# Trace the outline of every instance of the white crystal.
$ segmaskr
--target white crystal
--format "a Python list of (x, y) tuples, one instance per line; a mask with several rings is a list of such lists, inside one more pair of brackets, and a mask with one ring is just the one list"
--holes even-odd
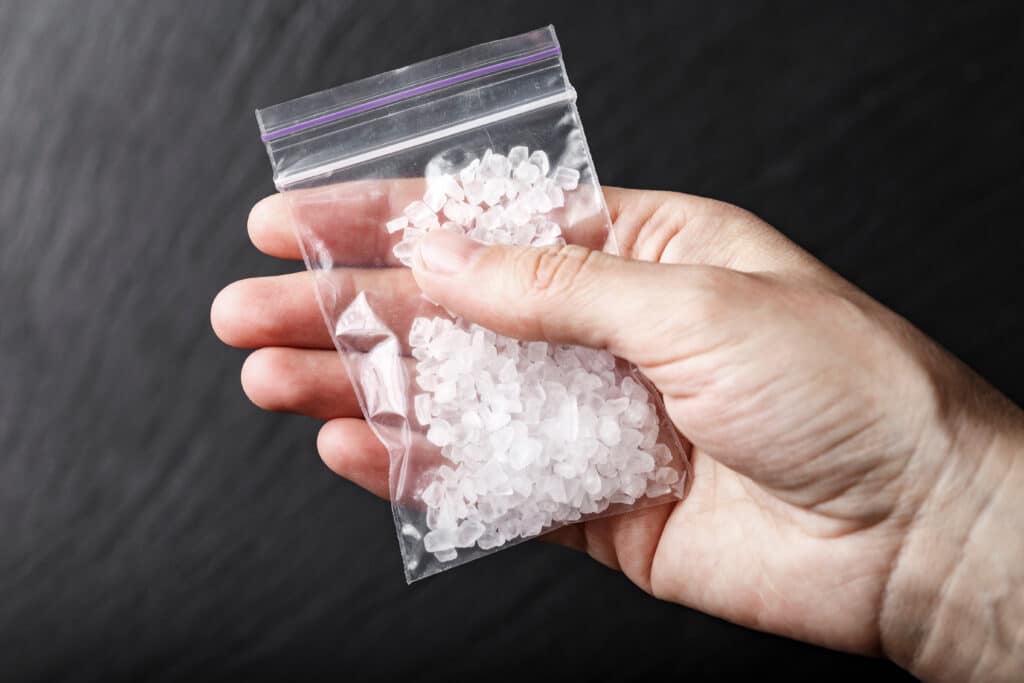
[(388, 221), (385, 224), (386, 231), (392, 234), (406, 228), (409, 224), (409, 220), (407, 216), (404, 215)]
[(428, 532), (423, 538), (424, 547), (427, 552), (435, 553), (453, 549), (456, 545), (456, 530), (449, 528), (440, 528)]
[(577, 189), (581, 172), (575, 169), (560, 166), (555, 169), (551, 179), (564, 191), (572, 191)]
[(654, 457), (657, 464), (661, 466), (667, 465), (673, 460), (671, 451), (667, 445), (663, 444), (654, 444), (650, 451)]
[(478, 170), (480, 165), (480, 160), (475, 158), (470, 163), (459, 172), (459, 177), (463, 185), (476, 179)]
[(671, 486), (656, 483), (654, 482), (649, 482), (645, 494), (647, 497), (654, 498), (669, 494), (672, 490)]
[(485, 530), (484, 526), (480, 521), (474, 520), (466, 520), (461, 523), (456, 531), (455, 540), (455, 546), (461, 548), (472, 547), (483, 534)]
[(457, 397), (457, 384), (453, 381), (448, 381), (440, 382), (434, 390), (434, 400), (440, 403), (446, 403), (451, 402)]
[(510, 149), (507, 158), (513, 168), (517, 167), (521, 163), (527, 160), (529, 156), (529, 149), (525, 146), (515, 146)]
[(458, 554), (456, 549), (452, 548), (447, 550), (441, 551), (434, 553), (435, 558), (440, 562), (448, 562), (452, 561), (456, 559)]
[(392, 252), (396, 259), (404, 265), (408, 267), (412, 267), (412, 259), (416, 251), (416, 243), (406, 240), (402, 240), (393, 247)]
[(506, 541), (505, 537), (499, 532), (495, 530), (489, 530), (482, 534), (477, 543), (480, 549), (486, 550), (504, 545)]
[(451, 175), (446, 174), (438, 178), (435, 185), (446, 195), (451, 198), (457, 200), (462, 200), (464, 197), (464, 192), (461, 185), (457, 179)]
[(537, 460), (543, 449), (543, 445), (540, 441), (530, 438), (517, 440), (510, 444), (509, 463), (513, 469), (520, 470), (527, 468)]
[(437, 186), (429, 187), (423, 198), (424, 204), (435, 214), (441, 210), (448, 198), (444, 190)]
[(598, 438), (606, 445), (610, 447), (618, 445), (621, 440), (621, 429), (617, 421), (613, 417), (604, 416), (599, 419), (597, 430)]
[(537, 181), (542, 175), (540, 169), (535, 165), (527, 161), (523, 161), (517, 166), (514, 171), (513, 177), (517, 180), (531, 185)]
[(660, 467), (655, 474), (655, 480), (657, 483), (669, 486), (679, 481), (680, 477), (679, 473), (676, 469), (669, 467)]
[(441, 418), (437, 418), (432, 420), (431, 424), (426, 436), (427, 440), (434, 445), (443, 447), (451, 443), (453, 434), (451, 425), (445, 420)]
[(550, 169), (550, 164), (548, 155), (543, 150), (535, 150), (529, 157), (529, 161), (538, 168), (542, 177), (547, 175)]

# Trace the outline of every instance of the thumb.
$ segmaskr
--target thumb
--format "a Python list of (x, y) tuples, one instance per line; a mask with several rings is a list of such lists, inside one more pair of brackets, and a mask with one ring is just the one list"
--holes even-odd
[(505, 335), (523, 339), (540, 339), (604, 349), (641, 365), (657, 361), (650, 356), (658, 352), (655, 341), (679, 332), (680, 315), (700, 292), (698, 271), (710, 269), (698, 266), (666, 265), (624, 259), (575, 245), (551, 246), (538, 248), (483, 244), (453, 232), (431, 231), (421, 239), (413, 267), (413, 275), (426, 296), (454, 313)]

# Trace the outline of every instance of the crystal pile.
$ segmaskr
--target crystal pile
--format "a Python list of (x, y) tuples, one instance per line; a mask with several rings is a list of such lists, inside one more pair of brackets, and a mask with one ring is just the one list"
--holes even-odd
[[(440, 449), (443, 464), (431, 471), (419, 496), (426, 510), (426, 531), (422, 536), (423, 549), (441, 562), (455, 561), (461, 548), (493, 549), (520, 538), (534, 537), (549, 527), (605, 512), (613, 504), (631, 505), (643, 497), (682, 496), (684, 479), (668, 445), (659, 442), (659, 415), (646, 388), (632, 376), (617, 370), (615, 358), (606, 351), (510, 338), (461, 319), (419, 317), (412, 324), (408, 341), (416, 364), (415, 418), (425, 431), (427, 441)], [(565, 204), (565, 194), (578, 186), (579, 172), (562, 167), (551, 169), (546, 153), (514, 146), (506, 156), (488, 151), (455, 174), (428, 179), (427, 194), (386, 225), (389, 232), (403, 231), (403, 238), (395, 247), (396, 258), (409, 265), (418, 240), (430, 229), (458, 230), (481, 242), (532, 245), (565, 244), (560, 227), (546, 215)]]
[(394, 256), (406, 266), (411, 266), (418, 240), (430, 230), (441, 229), (459, 232), (483, 243), (540, 246), (565, 243), (560, 226), (546, 215), (551, 211), (565, 206), (565, 194), (578, 188), (580, 174), (578, 170), (560, 166), (552, 170), (547, 154), (542, 151), (529, 152), (527, 146), (512, 147), (507, 156), (487, 150), (482, 158), (472, 160), (457, 173), (428, 177), (426, 191), (422, 199), (410, 203), (400, 216), (385, 223), (388, 233), (402, 232), (402, 238), (393, 248)]

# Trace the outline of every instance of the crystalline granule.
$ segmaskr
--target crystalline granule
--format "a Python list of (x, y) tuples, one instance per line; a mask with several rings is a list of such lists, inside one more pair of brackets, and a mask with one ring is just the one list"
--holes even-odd
[(472, 520), (466, 520), (459, 525), (455, 535), (455, 546), (462, 548), (473, 546), (485, 531), (485, 527), (480, 521)]
[(441, 210), (448, 198), (448, 195), (440, 187), (434, 186), (429, 188), (425, 193), (423, 199), (424, 204), (435, 214)]
[(608, 502), (615, 504), (622, 504), (631, 505), (635, 502), (635, 498), (623, 492), (618, 492), (613, 494), (608, 498)]
[(638, 428), (642, 427), (646, 421), (648, 416), (651, 412), (649, 403), (633, 400), (623, 415), (623, 422), (631, 427)]
[(476, 227), (486, 230), (493, 230), (503, 224), (504, 220), (504, 209), (499, 206), (494, 206), (477, 217), (476, 222)]
[(451, 425), (445, 420), (441, 418), (434, 418), (426, 435), (427, 440), (434, 445), (442, 447), (451, 443), (453, 435)]
[(471, 205), (478, 205), (483, 201), (485, 184), (483, 180), (478, 179), (465, 183), (464, 182), (465, 202)]
[(602, 416), (608, 416), (615, 417), (625, 412), (630, 403), (629, 399), (625, 397), (620, 397), (618, 398), (605, 401), (601, 407), (599, 413)]
[(667, 465), (672, 462), (672, 453), (668, 446), (664, 444), (655, 444), (652, 448), (651, 453), (658, 465), (662, 466)]
[(559, 166), (552, 175), (552, 179), (559, 187), (565, 191), (572, 191), (577, 189), (580, 176), (580, 172), (575, 169)]
[(431, 531), (426, 534), (423, 539), (425, 549), (429, 552), (435, 553), (440, 552), (454, 548), (456, 544), (456, 529), (450, 528), (440, 528)]
[(516, 199), (519, 193), (519, 187), (518, 182), (511, 178), (507, 178), (503, 180), (505, 185), (504, 190), (504, 194), (510, 202)]
[[(528, 497), (532, 494), (534, 488), (532, 479), (528, 476), (524, 474), (520, 474), (515, 476), (510, 477), (510, 483), (515, 494), (524, 498), (524, 499)], [(517, 447), (516, 443), (513, 444), (513, 450)]]
[(386, 222), (385, 225), (386, 231), (390, 234), (403, 230), (409, 225), (409, 221), (408, 216), (401, 216)]
[(628, 449), (635, 449), (639, 448), (642, 438), (642, 436), (640, 432), (634, 429), (626, 427), (621, 429), (621, 436), (620, 445)]
[(505, 194), (506, 184), (504, 178), (489, 178), (484, 183), (482, 194), (482, 201), (489, 206), (495, 207), (500, 204)]
[(681, 479), (679, 473), (676, 469), (669, 467), (660, 467), (655, 474), (655, 480), (657, 483), (669, 486), (676, 483)]
[(507, 158), (512, 168), (516, 168), (521, 163), (527, 160), (529, 155), (528, 147), (524, 146), (514, 146), (509, 151)]
[(522, 470), (533, 464), (539, 456), (543, 448), (543, 444), (538, 440), (530, 438), (522, 438), (514, 441), (510, 444), (509, 459), (509, 463), (514, 470)]
[(408, 267), (412, 267), (412, 259), (416, 251), (416, 244), (413, 242), (404, 240), (399, 242), (393, 247), (392, 252), (396, 259), (404, 265)]
[[(517, 166), (513, 173), (513, 177), (518, 181), (531, 185), (537, 181), (541, 176), (541, 171), (537, 166), (531, 163), (524, 161)], [(522, 191), (522, 185), (519, 190)]]
[(421, 500), (428, 506), (432, 508), (437, 508), (440, 504), (443, 497), (443, 487), (441, 483), (435, 480), (426, 487), (420, 495)]
[(452, 549), (441, 551), (434, 553), (435, 558), (440, 562), (448, 562), (452, 561), (456, 559), (458, 555), (457, 550)]
[(439, 403), (450, 403), (457, 397), (457, 385), (454, 381), (448, 380), (450, 381), (440, 381), (434, 389), (434, 400)]
[(587, 494), (591, 496), (597, 495), (601, 489), (601, 476), (594, 468), (588, 468), (583, 474), (582, 485)]
[(510, 424), (508, 424), (489, 435), (490, 442), (494, 453), (499, 456), (507, 451), (513, 440), (514, 436), (514, 431)]
[(460, 170), (459, 174), (459, 178), (463, 185), (476, 179), (480, 164), (480, 160), (475, 158), (467, 165), (467, 166)]
[[(535, 187), (525, 194), (523, 200), (529, 209), (537, 213), (548, 213), (553, 207), (551, 198), (541, 187)], [(557, 233), (561, 232), (559, 227)]]
[(633, 377), (625, 376), (620, 386), (623, 395), (633, 400), (646, 404), (649, 399), (648, 393)]
[(505, 360), (501, 365), (497, 377), (499, 382), (504, 383), (511, 383), (519, 376), (516, 367), (516, 363), (512, 358)]
[(444, 194), (453, 199), (461, 201), (464, 197), (464, 191), (459, 181), (452, 175), (445, 174), (436, 179), (434, 183)]
[(550, 169), (550, 164), (548, 155), (543, 150), (537, 150), (529, 155), (529, 162), (538, 168), (541, 176), (546, 176)]
[(655, 469), (655, 463), (653, 457), (648, 453), (641, 451), (635, 451), (633, 456), (627, 461), (626, 470), (627, 473), (643, 474), (651, 472)]
[(645, 477), (635, 476), (623, 480), (621, 486), (621, 491), (634, 499), (643, 495), (647, 486)]
[(504, 179), (508, 177), (512, 170), (512, 166), (508, 159), (503, 155), (499, 154), (491, 154), (484, 165), (482, 161), (482, 166), (481, 175), (494, 179)]
[(553, 184), (546, 188), (546, 192), (553, 208), (560, 208), (565, 206), (565, 197), (562, 188), (557, 185)]
[(597, 430), (598, 438), (606, 445), (610, 447), (618, 445), (621, 440), (621, 429), (617, 421), (613, 417), (604, 416), (599, 419)]
[(476, 479), (478, 490), (485, 492), (494, 490), (503, 484), (507, 481), (507, 476), (500, 464), (495, 460), (488, 460), (476, 473)]
[(649, 482), (645, 494), (648, 498), (655, 498), (669, 494), (672, 490), (671, 486), (656, 483), (654, 482)]
[(477, 543), (479, 548), (486, 550), (504, 545), (507, 540), (505, 538), (499, 531), (491, 529), (482, 534)]
[(402, 525), (401, 530), (401, 534), (405, 536), (414, 540), (420, 540), (422, 536), (421, 532), (412, 524), (407, 523)]
[(430, 340), (433, 335), (433, 328), (430, 320), (423, 317), (416, 317), (413, 321), (410, 327), (409, 340), (410, 345), (414, 347), (421, 347), (426, 345)]
[(539, 362), (543, 360), (547, 357), (548, 347), (548, 343), (541, 341), (535, 341), (526, 343), (527, 359), (533, 362)]
[(643, 438), (639, 440), (641, 449), (652, 449), (652, 448), (657, 440), (657, 424), (648, 424), (643, 425)]
[(436, 219), (436, 211), (432, 210), (424, 201), (416, 200), (404, 208), (403, 213), (413, 225), (419, 226), (426, 223), (431, 219)]
[[(512, 236), (512, 243), (521, 246), (526, 246), (530, 245), (534, 238), (535, 234), (535, 228), (527, 222), (513, 227), (511, 232)], [(506, 212), (506, 217), (508, 216), (508, 212)]]

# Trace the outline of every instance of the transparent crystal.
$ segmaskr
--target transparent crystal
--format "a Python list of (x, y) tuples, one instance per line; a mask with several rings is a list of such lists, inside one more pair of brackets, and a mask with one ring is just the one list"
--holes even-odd
[(580, 177), (580, 172), (575, 169), (559, 166), (552, 175), (552, 179), (559, 187), (565, 191), (572, 191), (577, 189)]
[(434, 418), (427, 432), (426, 438), (429, 442), (437, 446), (443, 447), (451, 443), (453, 435), (452, 427), (448, 421), (441, 418)]
[(458, 528), (455, 535), (455, 546), (461, 548), (472, 547), (483, 534), (485, 530), (484, 526), (480, 521), (474, 520), (466, 520), (461, 523)]
[(440, 562), (448, 562), (452, 561), (456, 559), (458, 555), (457, 551), (454, 548), (442, 551), (434, 553), (435, 558)]
[(391, 234), (405, 229), (409, 224), (409, 220), (407, 216), (404, 215), (388, 221), (385, 224), (386, 231)]
[(439, 528), (428, 532), (423, 538), (424, 547), (427, 552), (436, 553), (452, 549), (456, 546), (457, 534), (456, 529), (450, 528)]
[(539, 175), (543, 177), (547, 175), (550, 169), (550, 164), (548, 154), (541, 150), (537, 150), (529, 155), (529, 162), (539, 169)]
[(518, 167), (519, 164), (527, 160), (529, 155), (529, 149), (525, 146), (515, 146), (510, 149), (507, 157), (509, 162), (513, 168)]

